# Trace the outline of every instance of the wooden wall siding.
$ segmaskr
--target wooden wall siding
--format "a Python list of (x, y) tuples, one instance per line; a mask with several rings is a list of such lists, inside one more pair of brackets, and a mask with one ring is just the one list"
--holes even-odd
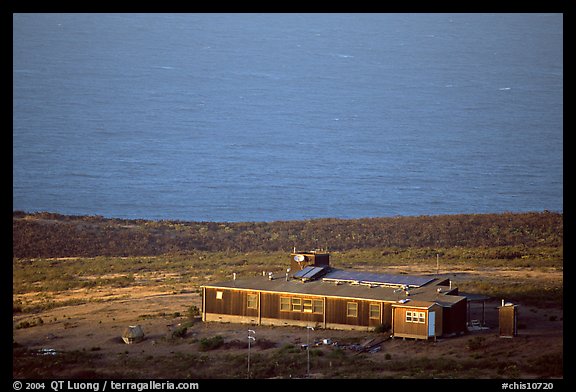
[(262, 317), (273, 318), (281, 318), (280, 305), (280, 295), (276, 295), (271, 293), (267, 293), (263, 292), (261, 295), (261, 311)]
[[(443, 315), (445, 308), (437, 304), (433, 304), (429, 311), (433, 311), (436, 313), (435, 318), (435, 336), (440, 336), (444, 335)], [(466, 309), (466, 306), (463, 308)]]
[[(321, 326), (330, 325), (347, 325), (353, 327), (360, 327), (373, 328), (381, 324), (393, 326), (394, 335), (410, 337), (428, 338), (428, 310), (436, 311), (435, 335), (438, 336), (464, 332), (466, 328), (466, 315), (467, 309), (465, 299), (449, 307), (443, 308), (435, 303), (429, 310), (423, 309), (399, 307), (392, 307), (392, 303), (380, 301), (287, 294), (229, 289), (231, 288), (208, 288), (205, 291), (204, 305), (205, 313), (245, 317), (261, 322), (262, 318), (291, 321), (295, 324), (308, 323)], [(321, 300), (323, 304), (323, 313), (304, 312), (304, 305), (300, 311), (280, 311), (280, 297), (301, 299), (302, 303), (305, 299), (316, 300)], [(501, 324), (501, 334), (513, 336), (514, 332), (514, 326), (513, 317), (504, 317), (502, 312)], [(414, 312), (425, 312), (426, 322), (421, 323), (406, 322), (406, 310)], [(370, 317), (370, 304), (378, 304), (380, 308), (380, 317), (376, 319)], [(248, 297), (251, 293), (257, 297), (258, 309), (248, 309)], [(355, 303), (357, 307), (357, 317), (351, 317), (348, 313), (347, 303)], [(222, 299), (217, 299), (217, 292), (222, 292)]]
[(517, 336), (517, 306), (505, 306), (499, 308), (499, 335), (503, 337), (510, 337)]
[[(259, 294), (256, 292), (249, 292), (245, 291), (224, 289), (207, 288), (205, 289), (206, 295), (205, 304), (207, 313), (214, 313), (230, 315), (236, 315), (254, 317), (258, 317), (258, 309), (248, 309), (247, 304), (248, 294)], [(222, 291), (222, 299), (217, 299), (217, 292)]]
[[(391, 304), (380, 301), (325, 297), (262, 292), (253, 292), (230, 289), (205, 288), (204, 304), (206, 313), (241, 316), (256, 318), (270, 318), (284, 320), (303, 321), (321, 325), (328, 324), (342, 324), (354, 326), (375, 327), (382, 323), (391, 325), (392, 313)], [(298, 298), (302, 300), (302, 304), (305, 299), (316, 300), (321, 300), (323, 304), (323, 313), (305, 312), (303, 305), (300, 311), (280, 311), (280, 297), (291, 298)], [(259, 299), (259, 309), (247, 309), (248, 294), (257, 294)], [(370, 318), (370, 304), (378, 304), (380, 311), (379, 318)], [(348, 316), (348, 303), (355, 303), (357, 307), (357, 317)], [(222, 292), (222, 299), (217, 299), (217, 292)]]
[[(326, 322), (328, 323), (375, 327), (382, 323), (385, 316), (386, 310), (390, 311), (390, 306), (386, 307), (382, 302), (378, 301), (346, 299), (347, 298), (326, 298)], [(370, 304), (380, 304), (380, 319), (370, 319)], [(357, 317), (350, 317), (348, 314), (348, 303), (357, 303)]]
[(458, 302), (452, 306), (443, 308), (443, 314), (442, 318), (443, 326), (443, 334), (447, 335), (454, 334), (458, 334), (466, 331), (467, 304), (465, 299)]
[(392, 325), (392, 303), (383, 303), (382, 310), (382, 323), (383, 325), (391, 327)]
[(427, 323), (420, 323), (406, 322), (406, 311), (415, 312), (424, 312), (427, 320), (428, 316), (428, 311), (424, 309), (407, 308), (399, 307), (394, 307), (394, 329), (393, 331), (394, 335), (402, 336), (417, 337), (427, 338), (428, 330)]
[(300, 311), (280, 311), (280, 297), (292, 298), (298, 298), (302, 300), (306, 299), (315, 300), (323, 300), (323, 297), (316, 297), (296, 295), (291, 295), (276, 293), (266, 293), (261, 293), (262, 303), (262, 317), (289, 320), (293, 320), (308, 321), (312, 323), (323, 323), (324, 315), (319, 313), (308, 313), (303, 311), (303, 304)]
[[(435, 336), (439, 336), (443, 335), (443, 313), (444, 309), (440, 306), (434, 303), (429, 309), (400, 307), (393, 307), (393, 335), (401, 337), (408, 337), (413, 338), (428, 339), (428, 334), (429, 312), (435, 312)], [(406, 312), (424, 312), (425, 322), (422, 323), (406, 322)]]

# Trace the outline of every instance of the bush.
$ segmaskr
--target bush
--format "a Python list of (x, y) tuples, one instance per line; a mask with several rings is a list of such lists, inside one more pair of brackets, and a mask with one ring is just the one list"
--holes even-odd
[(272, 348), (276, 346), (276, 343), (270, 340), (264, 338), (260, 338), (259, 340), (258, 338), (254, 344), (254, 345), (262, 349), (267, 349)]
[(529, 359), (527, 364), (524, 366), (524, 370), (530, 372), (537, 374), (544, 377), (561, 377), (563, 374), (563, 357), (562, 353), (558, 353), (554, 354), (545, 354), (535, 358)]
[(187, 332), (187, 326), (179, 326), (178, 328), (173, 331), (171, 335), (173, 339), (174, 338), (184, 338)]
[(472, 338), (467, 342), (467, 346), (469, 350), (476, 350), (485, 347), (485, 337), (479, 336), (475, 336), (477, 337)]
[(224, 340), (222, 336), (218, 335), (215, 336), (210, 338), (204, 338), (200, 340), (200, 346), (199, 350), (202, 351), (207, 351), (214, 350), (219, 348), (224, 345)]
[(195, 305), (191, 305), (188, 310), (188, 314), (189, 318), (195, 318), (200, 316), (201, 314), (200, 309)]
[(30, 321), (22, 321), (16, 325), (16, 329), (28, 328), (34, 325), (29, 322)]

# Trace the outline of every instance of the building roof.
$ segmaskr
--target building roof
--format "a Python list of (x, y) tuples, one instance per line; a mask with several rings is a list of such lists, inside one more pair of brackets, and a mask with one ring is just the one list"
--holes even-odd
[(428, 309), (434, 305), (434, 303), (427, 301), (410, 300), (406, 302), (396, 303), (392, 304), (393, 307), (398, 307), (417, 308)]
[(398, 286), (419, 287), (431, 282), (435, 278), (427, 276), (402, 275), (394, 274), (374, 273), (368, 272), (336, 269), (333, 269), (323, 277), (324, 280), (330, 280), (346, 282), (361, 282), (371, 284), (379, 284), (393, 286)]
[(343, 283), (338, 281), (326, 281), (322, 279), (308, 281), (304, 282), (296, 279), (286, 280), (284, 276), (271, 279), (261, 276), (203, 285), (203, 287), (235, 289), (240, 290), (269, 292), (345, 298), (394, 302), (407, 298), (413, 301), (426, 301), (432, 303), (437, 303), (442, 306), (450, 306), (466, 297), (451, 295), (437, 291), (443, 289), (438, 285), (442, 280), (431, 277), (422, 277), (426, 283), (422, 286), (408, 290), (410, 294), (408, 298), (403, 290), (398, 288), (366, 284)]

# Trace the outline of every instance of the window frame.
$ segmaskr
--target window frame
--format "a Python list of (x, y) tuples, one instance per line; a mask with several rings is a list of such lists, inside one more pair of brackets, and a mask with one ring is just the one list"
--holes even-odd
[(302, 310), (302, 299), (300, 298), (291, 297), (291, 311), (296, 312), (301, 312)]
[(312, 313), (315, 314), (323, 314), (324, 312), (324, 301), (321, 299), (313, 299), (312, 302)]
[[(381, 318), (381, 304), (379, 303), (370, 303), (369, 306), (369, 319), (376, 320), (380, 320)], [(374, 308), (376, 311), (377, 315), (373, 315), (374, 313)]]
[(426, 315), (425, 313), (427, 312), (418, 312), (418, 323), (426, 323)]
[(247, 303), (246, 305), (247, 309), (258, 309), (258, 294), (256, 293), (248, 293), (247, 296)]
[(357, 318), (358, 316), (358, 303), (356, 302), (347, 302), (347, 304), (346, 317), (350, 317)]
[(216, 293), (216, 299), (218, 300), (222, 300), (223, 298), (223, 291), (221, 290), (217, 290)]
[[(291, 298), (289, 297), (280, 297), (280, 311), (290, 312), (291, 310)], [(283, 307), (284, 304), (284, 309)]]
[(406, 322), (414, 323), (418, 323), (425, 324), (426, 322), (426, 311), (407, 310), (405, 314), (405, 318)]
[(311, 299), (306, 298), (302, 300), (302, 311), (305, 313), (313, 313), (313, 300)]

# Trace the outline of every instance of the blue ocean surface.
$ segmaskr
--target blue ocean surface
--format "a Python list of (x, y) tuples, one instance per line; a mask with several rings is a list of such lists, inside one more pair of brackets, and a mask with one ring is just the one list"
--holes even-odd
[(534, 211), (563, 211), (563, 16), (559, 14), (153, 14), (50, 14), (13, 14), (13, 210), (56, 212), (66, 214), (130, 218), (208, 221), (264, 221), (308, 219), (328, 217), (345, 218)]

